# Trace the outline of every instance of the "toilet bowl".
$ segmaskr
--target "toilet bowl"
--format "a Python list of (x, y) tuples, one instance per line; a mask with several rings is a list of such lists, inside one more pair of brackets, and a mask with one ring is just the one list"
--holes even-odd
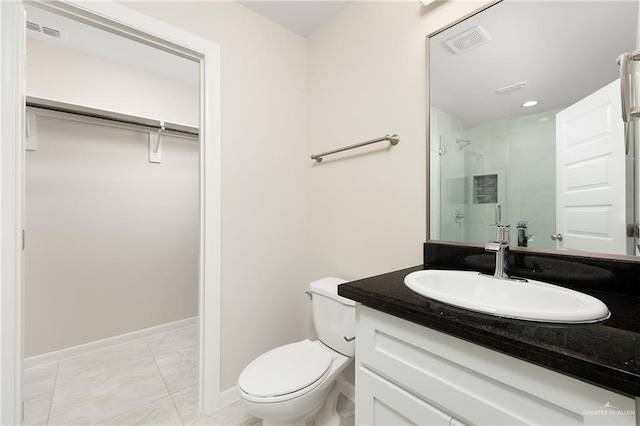
[(331, 277), (312, 282), (311, 289), (314, 324), (319, 340), (313, 341), (305, 340), (275, 348), (258, 357), (245, 368), (239, 377), (237, 388), (246, 409), (255, 416), (262, 418), (264, 426), (277, 425), (312, 425), (321, 426), (339, 424), (339, 418), (336, 412), (336, 402), (343, 385), (344, 379), (341, 374), (350, 363), (355, 351), (353, 339), (355, 330), (355, 302), (337, 295), (337, 286), (346, 281)]
[(242, 373), (238, 382), (238, 389), (246, 407), (253, 415), (264, 419), (262, 424), (294, 424), (303, 425), (308, 418), (316, 414), (322, 407), (329, 391), (338, 376), (351, 361), (351, 359), (330, 349), (320, 342), (306, 340), (283, 346), (266, 353), (252, 362)]

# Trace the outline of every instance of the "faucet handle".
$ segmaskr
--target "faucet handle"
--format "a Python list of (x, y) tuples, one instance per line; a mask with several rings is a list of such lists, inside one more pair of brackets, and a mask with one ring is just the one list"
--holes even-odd
[(510, 225), (505, 225), (501, 224), (501, 205), (497, 204), (495, 206), (495, 223), (491, 225), (496, 226), (496, 241), (504, 241), (509, 242), (509, 235)]
[(496, 240), (499, 241), (509, 242), (510, 225), (496, 225)]
[(494, 212), (495, 218), (495, 224), (496, 226), (500, 226), (501, 224), (501, 206), (498, 204), (496, 204)]

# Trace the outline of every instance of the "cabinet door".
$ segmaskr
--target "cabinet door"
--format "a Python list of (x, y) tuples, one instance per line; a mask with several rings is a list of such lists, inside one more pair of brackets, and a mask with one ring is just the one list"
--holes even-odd
[(368, 369), (360, 366), (356, 373), (356, 380), (358, 384), (356, 388), (356, 405), (357, 409), (355, 421), (357, 425), (386, 425), (390, 426), (409, 425), (449, 426), (452, 417), (411, 394)]
[[(357, 368), (372, 371), (399, 386), (408, 394), (424, 400), (466, 423), (497, 426), (534, 425), (587, 425), (604, 424), (620, 426), (637, 425), (634, 413), (635, 403), (633, 399), (526, 362), (359, 305), (356, 347)], [(356, 390), (360, 386), (356, 375)]]

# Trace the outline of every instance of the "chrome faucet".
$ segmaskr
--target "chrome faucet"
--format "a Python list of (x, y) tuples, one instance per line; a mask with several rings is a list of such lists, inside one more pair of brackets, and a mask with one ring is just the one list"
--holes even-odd
[(485, 246), (485, 251), (495, 253), (496, 257), (494, 277), (505, 279), (509, 279), (509, 265), (508, 261), (509, 255), (509, 235), (510, 225), (501, 225), (497, 224), (497, 231), (496, 240), (488, 242)]

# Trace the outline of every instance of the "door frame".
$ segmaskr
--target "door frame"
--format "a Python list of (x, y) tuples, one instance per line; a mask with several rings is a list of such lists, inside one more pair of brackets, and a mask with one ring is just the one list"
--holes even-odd
[[(220, 300), (221, 276), (221, 170), (220, 45), (155, 19), (109, 0), (105, 1), (60, 0), (50, 1), (35, 0), (39, 6), (135, 40), (199, 61), (200, 69), (200, 237), (198, 290), (199, 330), (199, 408), (204, 413), (211, 413), (220, 407)], [(22, 254), (24, 160), (24, 111), (25, 105), (24, 78), (24, 9), (22, 0), (0, 1), (0, 33), (2, 92), (0, 107), (0, 221), (0, 269), (0, 424), (21, 424), (23, 340), (23, 293)]]
[(0, 424), (20, 424), (21, 411), (22, 347), (22, 251), (24, 152), (22, 132), (24, 120), (24, 114), (22, 106), (24, 97), (24, 10), (18, 0), (0, 1), (0, 91), (1, 95), (0, 100)]

